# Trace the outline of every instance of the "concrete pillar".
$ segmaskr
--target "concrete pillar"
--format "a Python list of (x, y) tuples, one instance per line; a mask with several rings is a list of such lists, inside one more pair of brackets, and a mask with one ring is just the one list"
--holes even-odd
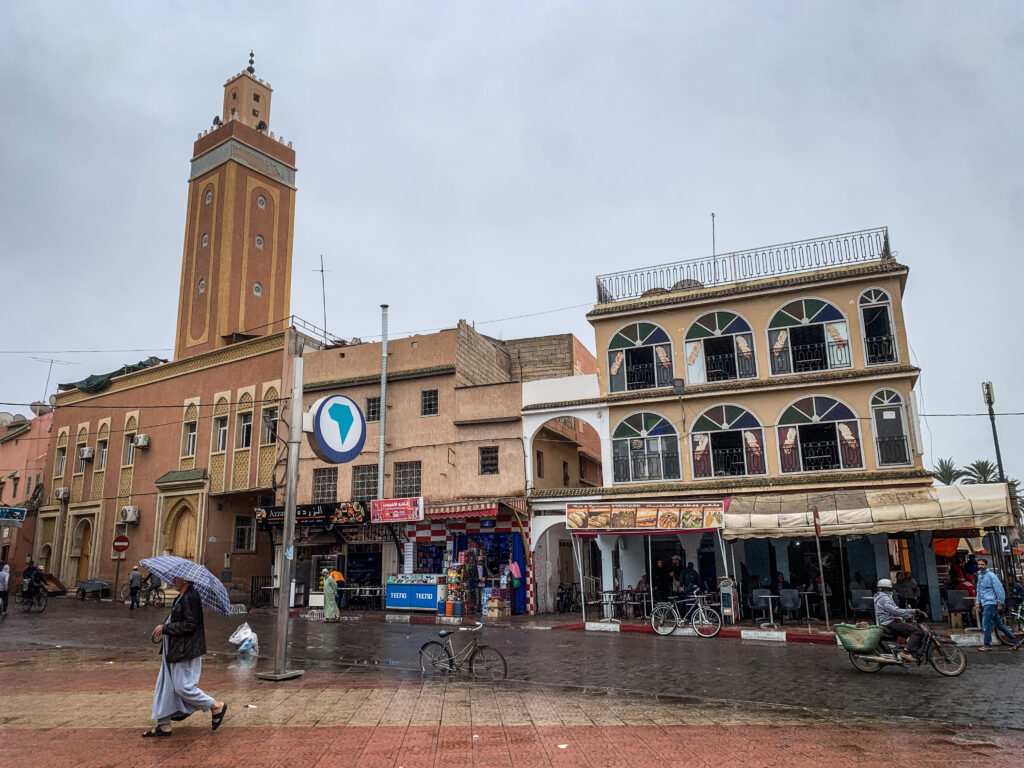
[[(888, 535), (884, 534), (871, 534), (869, 537), (874, 548), (876, 579), (876, 584), (878, 579), (887, 578), (891, 579), (891, 574), (889, 564)], [(871, 585), (873, 590), (876, 585)]]
[[(613, 554), (619, 535), (612, 535), (602, 534), (597, 537), (596, 542), (601, 553), (602, 573), (602, 590), (615, 590), (614, 577)], [(612, 618), (609, 607), (605, 607), (605, 618)]]
[(622, 573), (622, 581), (621, 588), (634, 587), (638, 584), (641, 577), (646, 571), (647, 547), (647, 536), (622, 536), (619, 540), (619, 560)]
[[(775, 538), (771, 539), (772, 545), (775, 551), (776, 571), (783, 573), (785, 581), (790, 581), (790, 570), (788, 550), (790, 540), (787, 536), (782, 538)], [(774, 584), (774, 573), (771, 580)]]
[(941, 620), (942, 612), (939, 581), (933, 543), (933, 532), (923, 531), (914, 534), (911, 540), (911, 549), (913, 566), (912, 574), (918, 581), (920, 585), (927, 587), (928, 598), (927, 605), (919, 605), (921, 609), (926, 611), (931, 619), (936, 621)]

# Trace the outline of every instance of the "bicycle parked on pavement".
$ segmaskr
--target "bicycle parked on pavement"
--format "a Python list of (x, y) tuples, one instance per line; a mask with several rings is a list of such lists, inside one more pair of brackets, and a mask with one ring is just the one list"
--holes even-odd
[[(696, 589), (691, 595), (674, 597), (669, 601), (656, 603), (652, 611), (650, 622), (656, 634), (668, 635), (689, 623), (698, 636), (706, 638), (715, 637), (721, 631), (722, 621), (720, 614), (708, 604), (708, 594)], [(684, 612), (680, 614), (680, 605), (688, 606)]]
[(579, 589), (576, 584), (569, 584), (563, 583), (559, 585), (556, 597), (556, 609), (558, 613), (569, 613), (578, 612), (581, 607), (580, 602)]
[(505, 658), (496, 648), (479, 643), (479, 633), (484, 625), (477, 621), (474, 627), (459, 627), (458, 631), (471, 633), (467, 645), (456, 651), (452, 641), (456, 631), (445, 629), (437, 633), (446, 642), (430, 641), (423, 644), (419, 651), (421, 673), (440, 673), (449, 674), (461, 671), (467, 665), (472, 678), (483, 680), (504, 680), (507, 676), (507, 664)]

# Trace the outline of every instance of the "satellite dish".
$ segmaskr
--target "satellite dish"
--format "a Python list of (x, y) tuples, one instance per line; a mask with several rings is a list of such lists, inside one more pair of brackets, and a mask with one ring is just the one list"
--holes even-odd
[(13, 415), (8, 412), (0, 412), (0, 426), (6, 426), (12, 423), (13, 419)]
[(215, 115), (212, 121), (212, 125), (215, 126), (221, 126), (222, 122), (220, 116)]
[(30, 409), (34, 415), (38, 417), (52, 412), (52, 407), (41, 401), (35, 401), (30, 404)]
[(52, 407), (54, 407), (56, 403), (56, 396), (55, 394), (51, 394), (48, 399), (49, 405)]
[(21, 414), (15, 414), (12, 419), (11, 424), (19, 424), (23, 423), (27, 420), (25, 416)]

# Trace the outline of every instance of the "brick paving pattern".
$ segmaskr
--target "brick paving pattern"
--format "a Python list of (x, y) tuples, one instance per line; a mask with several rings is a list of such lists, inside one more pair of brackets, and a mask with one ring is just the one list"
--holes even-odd
[(370, 667), (310, 670), (300, 679), (277, 684), (255, 681), (252, 664), (224, 657), (208, 658), (200, 685), (231, 704), (223, 726), (212, 734), (207, 713), (196, 713), (165, 739), (144, 739), (158, 663), (153, 652), (57, 649), (1, 652), (0, 764), (7, 768), (63, 766), (187, 766), (257, 768), (285, 766), (436, 767), (447, 766), (783, 766), (856, 765), (863, 768), (910, 764), (957, 767), (990, 759), (996, 764), (1017, 765), (1024, 745), (1024, 731), (960, 726), (799, 708), (587, 691), (560, 686), (476, 683), (465, 680), (436, 680)]

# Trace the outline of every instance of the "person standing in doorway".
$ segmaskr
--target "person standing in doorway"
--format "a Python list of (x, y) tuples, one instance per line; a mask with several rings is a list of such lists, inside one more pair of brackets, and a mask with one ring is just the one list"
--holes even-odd
[(664, 561), (659, 559), (656, 562), (653, 568), (652, 580), (655, 602), (663, 602), (667, 599), (670, 587), (672, 582), (670, 570), (666, 567)]
[(996, 633), (1001, 630), (1015, 651), (1021, 647), (1022, 643), (1010, 629), (1004, 625), (999, 616), (999, 612), (1005, 605), (1005, 593), (999, 578), (988, 567), (988, 559), (983, 557), (977, 559), (978, 574), (977, 583), (977, 603), (982, 607), (983, 615), (984, 644), (978, 649), (982, 651), (990, 651), (991, 637), (994, 625)]
[(130, 611), (139, 606), (139, 595), (142, 585), (142, 575), (137, 565), (132, 568), (129, 578), (130, 604)]

